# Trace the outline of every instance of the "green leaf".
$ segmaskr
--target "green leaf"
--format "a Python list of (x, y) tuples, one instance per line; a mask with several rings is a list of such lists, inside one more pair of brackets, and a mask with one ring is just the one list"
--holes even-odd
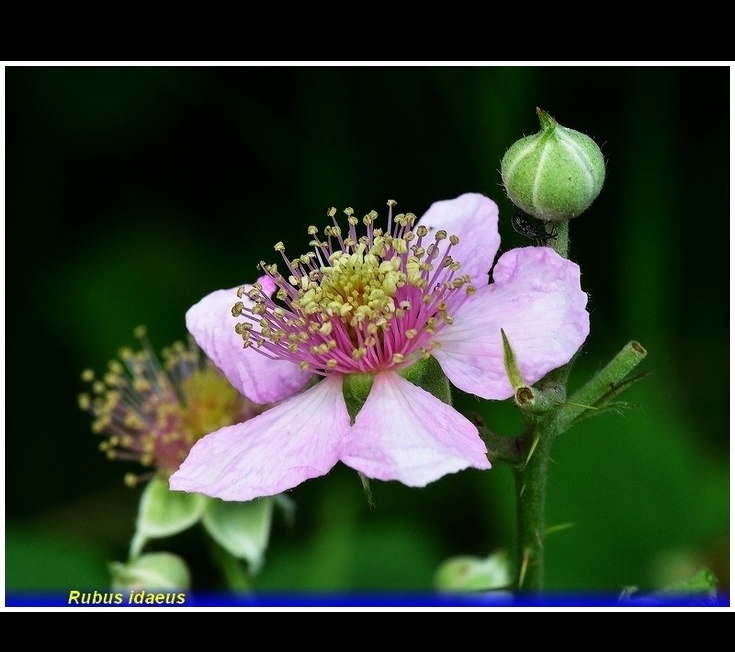
[(251, 573), (256, 573), (260, 568), (269, 538), (274, 503), (272, 498), (263, 498), (247, 502), (227, 502), (217, 499), (209, 499), (203, 516), (202, 523), (207, 531), (217, 543), (235, 557), (246, 560), (250, 565)]
[(619, 599), (620, 603), (626, 605), (650, 605), (683, 604), (697, 606), (716, 606), (717, 586), (717, 579), (715, 575), (709, 568), (703, 567), (695, 574), (682, 580), (668, 585), (662, 589), (648, 594), (638, 595), (636, 587), (625, 587)]
[(717, 589), (717, 580), (715, 574), (708, 568), (704, 567), (695, 574), (690, 577), (675, 583), (668, 585), (653, 595), (664, 596), (669, 595), (673, 596), (680, 595), (695, 594), (716, 595)]
[(148, 539), (171, 536), (187, 529), (200, 520), (208, 498), (200, 494), (192, 494), (170, 491), (165, 481), (155, 477), (146, 486), (141, 496), (137, 521), (137, 529), (131, 550), (131, 557), (137, 556)]
[(114, 562), (109, 565), (113, 577), (112, 588), (117, 590), (126, 589), (134, 590), (149, 589), (188, 589), (191, 584), (190, 573), (183, 559), (174, 554), (166, 552), (144, 554), (127, 563)]

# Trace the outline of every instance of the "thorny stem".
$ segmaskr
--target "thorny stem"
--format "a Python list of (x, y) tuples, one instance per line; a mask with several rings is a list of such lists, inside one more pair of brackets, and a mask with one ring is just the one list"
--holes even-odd
[(551, 445), (553, 438), (542, 428), (532, 430), (535, 444), (526, 465), (515, 470), (516, 488), (518, 547), (517, 552), (517, 589), (524, 592), (541, 592), (544, 587), (544, 535), (545, 527), (546, 491)]
[[(490, 432), (481, 425), (480, 432), (488, 446), (490, 460), (510, 464), (515, 472), (517, 516), (517, 552), (516, 587), (519, 591), (538, 594), (544, 591), (544, 543), (546, 528), (546, 512), (547, 484), (552, 445), (556, 437), (593, 410), (599, 410), (638, 378), (628, 378), (630, 373), (645, 356), (645, 349), (636, 342), (630, 342), (602, 369), (597, 373), (567, 402), (567, 384), (570, 371), (576, 359), (576, 355), (565, 365), (549, 373), (532, 388), (522, 387), (516, 389), (515, 403), (526, 415), (526, 428), (524, 433), (515, 438), (506, 438)], [(569, 220), (556, 223), (556, 237), (551, 240), (551, 246), (562, 257), (567, 258), (569, 246)]]
[[(538, 594), (544, 591), (544, 542), (546, 531), (546, 505), (548, 472), (551, 461), (551, 448), (556, 437), (587, 415), (599, 413), (620, 393), (643, 375), (629, 376), (645, 356), (647, 351), (637, 342), (633, 341), (625, 345), (619, 353), (567, 401), (566, 396), (567, 379), (575, 358), (562, 367), (551, 372), (532, 388), (534, 399), (526, 408), (516, 400), (526, 416), (526, 431), (513, 439), (490, 432), (480, 424), (480, 432), (488, 447), (490, 460), (507, 464), (514, 468), (516, 485), (517, 523), (518, 548), (517, 553), (516, 587), (519, 591)], [(544, 406), (544, 411), (538, 411), (538, 406)]]
[[(547, 481), (551, 447), (558, 432), (554, 427), (554, 421), (527, 413), (528, 425), (524, 443), (526, 458), (523, 465), (515, 469), (517, 515), (517, 587), (518, 591), (541, 593), (544, 587), (544, 548)], [(555, 404), (547, 414), (554, 414), (565, 401), (567, 380), (575, 358), (564, 366), (551, 372), (536, 385), (542, 399), (534, 402)], [(556, 236), (550, 242), (553, 249), (562, 257), (568, 258), (569, 240), (569, 220), (564, 220), (555, 224)]]
[(558, 433), (553, 420), (548, 418), (562, 408), (566, 395), (566, 383), (574, 358), (569, 363), (551, 372), (537, 383), (538, 393), (551, 399), (545, 403), (553, 406), (544, 416), (526, 413), (528, 426), (524, 438), (524, 464), (515, 470), (517, 517), (517, 589), (524, 592), (539, 593), (544, 589), (544, 542), (546, 526), (545, 516), (548, 470), (551, 459), (551, 446)]

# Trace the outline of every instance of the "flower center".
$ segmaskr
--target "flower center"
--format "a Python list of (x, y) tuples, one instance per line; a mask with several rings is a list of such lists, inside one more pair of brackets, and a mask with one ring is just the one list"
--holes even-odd
[[(107, 437), (100, 447), (110, 459), (136, 461), (165, 477), (174, 472), (185, 458), (191, 447), (199, 438), (222, 427), (245, 420), (263, 410), (246, 400), (200, 351), (192, 341), (188, 349), (180, 341), (163, 351), (163, 366), (147, 340), (143, 327), (135, 331), (143, 346), (141, 351), (122, 349), (119, 360), (111, 360), (103, 379), (96, 379), (93, 370), (86, 370), (81, 378), (92, 385), (92, 394), (82, 394), (79, 398), (80, 407), (94, 416), (92, 430)], [(147, 477), (128, 474), (125, 481), (131, 485)]]
[(242, 288), (237, 292), (240, 298), (246, 293), (253, 303), (250, 307), (239, 301), (232, 308), (233, 317), (244, 316), (248, 321), (238, 323), (235, 329), (243, 338), (245, 347), (255, 346), (262, 353), (274, 359), (287, 359), (314, 373), (373, 373), (384, 369), (407, 366), (439, 346), (433, 335), (454, 320), (451, 315), (475, 289), (468, 276), (455, 275), (460, 266), (448, 253), (460, 240), (440, 230), (431, 235), (423, 224), (413, 229), (416, 217), (410, 213), (391, 216), (395, 202), (390, 201), (387, 231), (372, 228), (378, 213), (372, 211), (362, 219), (367, 234), (358, 237), (355, 227), (360, 223), (347, 208), (349, 230), (345, 238), (335, 219), (336, 209), (327, 211), (334, 224), (324, 229), (325, 241), (319, 239), (316, 227), (308, 227), (313, 251), (292, 260), (286, 258), (283, 243), (277, 243), (275, 249), (281, 253), (288, 269), (288, 277), (280, 274), (276, 265), (259, 264), (264, 272), (272, 278), (277, 288), (274, 301), (257, 282), (249, 291)]

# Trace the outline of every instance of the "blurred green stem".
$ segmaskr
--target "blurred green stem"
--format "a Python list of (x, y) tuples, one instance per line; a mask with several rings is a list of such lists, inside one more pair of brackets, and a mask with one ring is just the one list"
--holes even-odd
[(249, 572), (245, 569), (243, 563), (215, 541), (211, 537), (207, 536), (208, 541), (212, 557), (219, 568), (226, 583), (228, 588), (234, 592), (238, 593), (249, 592), (252, 590), (252, 579)]

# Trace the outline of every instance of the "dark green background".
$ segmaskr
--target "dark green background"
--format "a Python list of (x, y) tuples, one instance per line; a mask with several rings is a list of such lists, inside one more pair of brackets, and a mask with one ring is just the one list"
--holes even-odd
[[(77, 402), (82, 368), (101, 370), (122, 345), (134, 345), (133, 327), (145, 323), (157, 350), (184, 336), (184, 312), (207, 292), (253, 280), (259, 259), (274, 260), (272, 244), (281, 239), (293, 255), (307, 250), (306, 226), (324, 223), (327, 206), (385, 213), (386, 199), (396, 199), (400, 210), (422, 214), (432, 202), (470, 191), (486, 193), (500, 204), (502, 250), (529, 244), (508, 227), (512, 211), (500, 185), (499, 160), (513, 141), (539, 129), (534, 107), (546, 109), (563, 125), (589, 134), (600, 144), (608, 162), (607, 182), (593, 206), (571, 224), (571, 257), (583, 267), (582, 286), (590, 294), (591, 334), (570, 381), (572, 390), (633, 338), (650, 352), (641, 368), (651, 375), (624, 396), (640, 409), (587, 421), (557, 440), (549, 486), (549, 524), (574, 523), (547, 540), (547, 584), (551, 590), (619, 591), (622, 586), (656, 587), (704, 564), (716, 571), (723, 591), (729, 587), (729, 67), (341, 67), (100, 67), (6, 67), (6, 589), (15, 590), (105, 588), (107, 560), (124, 559), (133, 526), (138, 491), (124, 488), (122, 474), (136, 467), (106, 461)], [(369, 508), (356, 475), (341, 465), (327, 476), (304, 483), (289, 494), (298, 506), (293, 527), (277, 519), (259, 585), (263, 590), (428, 590), (437, 564), (455, 554), (485, 555), (514, 545), (512, 474), (503, 467), (448, 476), (422, 490), (374, 482), (374, 508)], [(196, 587), (218, 586), (194, 531), (153, 548), (179, 551), (191, 562)], [(508, 434), (519, 432), (520, 420), (510, 405), (493, 403), (481, 408), (489, 425)], [(459, 406), (479, 410), (476, 400), (459, 396)]]

